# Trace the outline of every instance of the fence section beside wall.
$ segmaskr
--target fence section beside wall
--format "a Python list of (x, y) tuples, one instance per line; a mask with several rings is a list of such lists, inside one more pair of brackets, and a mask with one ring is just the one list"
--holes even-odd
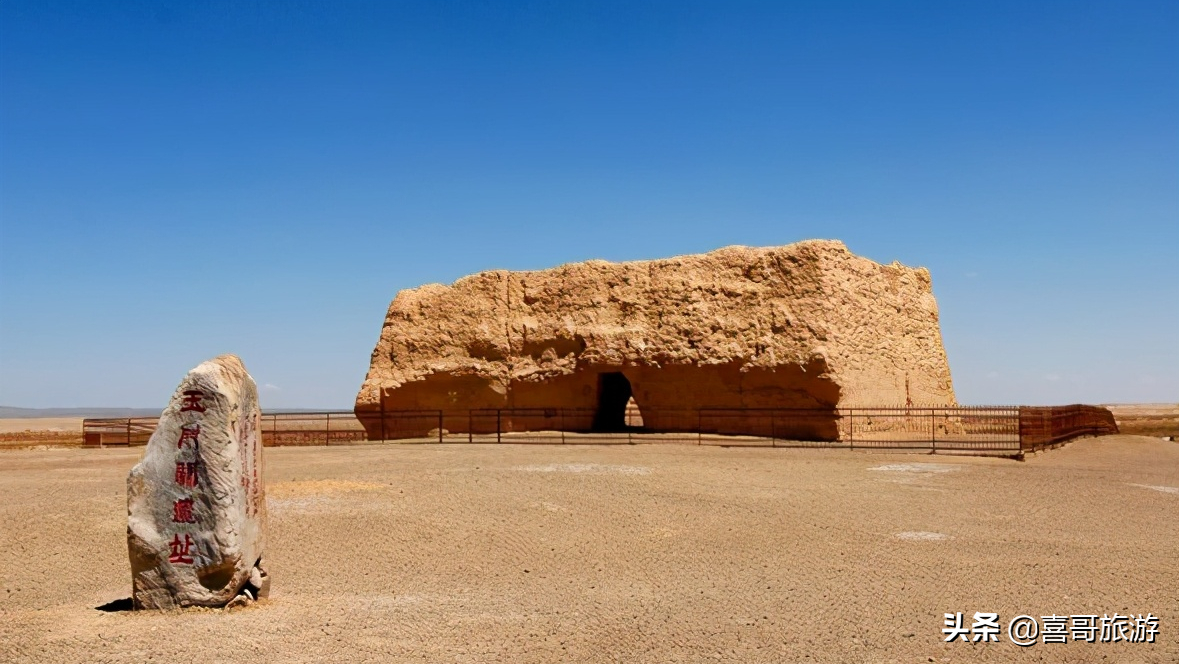
[(355, 444), (365, 442), (367, 438), (365, 430), (352, 412), (344, 411), (338, 412), (308, 413), (270, 413), (262, 415), (261, 430), (263, 446), (310, 446), (340, 444)]
[[(261, 416), (261, 433), (264, 446), (285, 446), (345, 444), (358, 444), (368, 441), (365, 429), (352, 411), (267, 413)], [(83, 447), (120, 447), (145, 445), (158, 424), (158, 418), (83, 419)]]
[[(395, 411), (287, 413), (262, 414), (262, 439), (265, 446), (357, 444), (381, 442), (590, 444), (683, 443), (702, 445), (920, 450), (943, 453), (1019, 454), (1057, 444), (1077, 436), (1118, 433), (1111, 411), (1097, 406), (1074, 405), (1057, 407), (899, 407), (816, 409), (756, 409), (734, 408), (678, 409), (628, 409), (623, 420), (603, 432), (594, 410), (553, 408)], [(134, 446), (147, 444), (159, 418), (84, 419), (83, 440), (86, 447)]]
[(1019, 425), (1022, 451), (1033, 451), (1061, 443), (1069, 439), (1083, 435), (1101, 435), (1118, 433), (1118, 427), (1110, 410), (1103, 407), (1076, 404), (1067, 406), (1049, 407), (1020, 407)]
[(83, 419), (83, 447), (124, 447), (145, 445), (157, 426), (158, 418), (152, 417), (140, 417), (136, 418), (117, 418)]
[(885, 407), (881, 408), (855, 408), (841, 409), (841, 437), (851, 447), (865, 449), (899, 449), (928, 450), (932, 452), (989, 453), (1017, 454), (1020, 450), (1019, 407)]
[[(594, 410), (553, 408), (497, 409), (450, 411), (422, 410), (292, 413), (267, 413), (262, 416), (262, 441), (267, 446), (358, 444), (388, 441), (431, 443), (507, 443), (586, 444), (681, 443), (701, 445), (919, 450), (950, 453), (1017, 454), (1085, 434), (1115, 433), (1117, 429), (1108, 410), (1090, 406), (1044, 407), (898, 407), (818, 409), (756, 409), (734, 408), (678, 409), (628, 409), (624, 419), (603, 432)], [(88, 419), (83, 422), (84, 445), (92, 447), (144, 445), (156, 427), (157, 418)]]

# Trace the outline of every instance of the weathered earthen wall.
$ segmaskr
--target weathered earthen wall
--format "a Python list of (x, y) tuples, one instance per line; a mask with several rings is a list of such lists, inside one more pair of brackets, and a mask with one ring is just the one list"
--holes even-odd
[[(772, 248), (729, 247), (705, 254), (617, 264), (594, 260), (535, 272), (491, 271), (464, 277), (450, 286), (432, 285), (401, 291), (390, 306), (371, 364), (355, 405), (359, 416), (383, 409), (560, 408), (598, 409), (602, 397), (601, 374), (620, 372), (627, 378), (647, 429), (682, 430), (696, 425), (669, 411), (713, 407), (832, 409), (838, 406), (897, 404), (953, 404), (954, 396), (927, 269), (881, 264), (851, 254), (841, 242), (816, 240)], [(819, 437), (837, 436), (833, 421), (819, 426)]]

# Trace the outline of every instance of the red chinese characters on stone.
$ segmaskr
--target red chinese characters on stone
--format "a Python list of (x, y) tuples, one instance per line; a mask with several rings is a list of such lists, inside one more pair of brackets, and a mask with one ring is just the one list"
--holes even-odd
[(191, 411), (204, 413), (206, 409), (201, 403), (201, 399), (205, 396), (202, 392), (195, 390), (188, 390), (183, 392), (183, 403), (180, 412), (187, 412)]
[(180, 534), (176, 534), (169, 545), (171, 552), (169, 558), (169, 563), (193, 564), (193, 559), (190, 554), (191, 547), (195, 544), (190, 535), (184, 533), (184, 538), (183, 543), (180, 539)]
[(252, 488), (249, 504), (252, 510), (252, 515), (257, 515), (258, 511), (258, 506), (260, 502), (259, 496), (260, 492), (259, 488), (258, 471), (257, 466), (255, 463), (252, 470), (253, 477)]
[(186, 462), (180, 461), (176, 462), (175, 477), (175, 481), (180, 487), (193, 488), (197, 485), (197, 462)]
[(181, 434), (176, 446), (179, 449), (183, 447), (185, 443), (191, 441), (194, 446), (199, 445), (200, 424), (196, 424), (196, 425), (181, 426)]
[(193, 498), (184, 498), (174, 502), (173, 518), (173, 522), (178, 523), (195, 523), (196, 520), (193, 514)]

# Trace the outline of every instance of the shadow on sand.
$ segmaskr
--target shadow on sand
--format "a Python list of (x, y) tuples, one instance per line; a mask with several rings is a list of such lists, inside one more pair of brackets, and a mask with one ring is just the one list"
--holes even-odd
[(105, 604), (95, 607), (96, 610), (104, 612), (117, 612), (132, 611), (134, 608), (132, 598), (128, 597), (126, 598), (116, 599)]

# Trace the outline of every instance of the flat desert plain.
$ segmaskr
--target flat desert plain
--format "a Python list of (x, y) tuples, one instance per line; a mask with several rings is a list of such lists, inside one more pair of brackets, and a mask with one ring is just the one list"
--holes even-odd
[(1106, 406), (1112, 413), (1121, 433), (1154, 436), (1168, 436), (1179, 440), (1179, 404), (1111, 404)]
[[(1179, 662), (1179, 443), (1121, 435), (1078, 441), (1020, 462), (1002, 459), (795, 449), (746, 449), (665, 445), (607, 446), (446, 445), (277, 448), (266, 450), (270, 536), (267, 559), (274, 581), (272, 597), (242, 610), (193, 609), (169, 613), (117, 611), (131, 592), (125, 541), (125, 476), (143, 450), (9, 450), (0, 455), (0, 657), (3, 662), (1004, 662)], [(1003, 632), (998, 643), (943, 643), (943, 613), (997, 612), (1004, 627), (1015, 615), (1146, 614), (1160, 617), (1156, 643), (1012, 644)]]
[(0, 418), (0, 450), (37, 446), (73, 447), (80, 446), (82, 442), (82, 418), (63, 417), (61, 418)]

